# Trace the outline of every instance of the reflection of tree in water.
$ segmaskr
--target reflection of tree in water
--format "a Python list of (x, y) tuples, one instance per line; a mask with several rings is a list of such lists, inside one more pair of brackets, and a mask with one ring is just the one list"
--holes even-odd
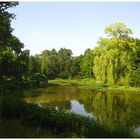
[(80, 104), (83, 104), (86, 111), (86, 112), (91, 113), (93, 109), (94, 109), (92, 105), (91, 105), (93, 101), (93, 97), (91, 98), (92, 97), (88, 98), (85, 98), (85, 100), (81, 99), (83, 100), (79, 99), (81, 100), (78, 100)]
[(84, 89), (80, 90), (79, 100), (78, 98), (79, 103), (83, 104), (86, 111), (86, 112), (91, 113), (93, 111), (94, 107), (91, 105), (94, 99), (94, 95), (95, 97), (97, 93), (96, 92), (95, 90), (93, 94), (93, 91), (88, 89), (87, 89)]
[(92, 112), (98, 119), (104, 123), (108, 124), (106, 125), (119, 124), (124, 125), (129, 127), (130, 126), (136, 127), (140, 125), (140, 109), (139, 111), (140, 105), (140, 95), (134, 94), (133, 95), (129, 94), (116, 94), (97, 92), (99, 93), (94, 96), (91, 96), (85, 100), (82, 100), (81, 103), (83, 103), (87, 112)]
[(81, 89), (74, 86), (59, 86), (55, 87), (51, 87), (44, 89), (39, 89), (36, 94), (34, 90), (34, 94), (38, 96), (28, 96), (24, 99), (28, 102), (30, 102), (41, 105), (46, 105), (50, 104), (56, 106), (58, 106), (58, 108), (62, 108), (66, 110), (71, 110), (71, 106), (70, 102), (71, 100), (75, 100), (79, 101), (80, 104), (84, 105), (84, 108), (87, 113), (91, 113), (97, 117), (97, 119), (98, 119), (107, 125), (112, 126), (115, 124), (119, 124), (124, 125), (129, 127), (130, 126), (134, 128), (140, 126), (140, 95), (136, 94), (124, 94), (108, 93), (96, 91), (92, 91), (87, 89)]

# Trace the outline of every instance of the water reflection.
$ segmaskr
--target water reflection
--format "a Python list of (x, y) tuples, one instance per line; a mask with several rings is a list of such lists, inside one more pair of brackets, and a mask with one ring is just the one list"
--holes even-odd
[(60, 86), (39, 89), (33, 90), (28, 90), (24, 92), (25, 96), (25, 101), (30, 102), (37, 104), (41, 106), (45, 106), (49, 104), (53, 105), (58, 107), (58, 109), (62, 108), (66, 110), (69, 110), (78, 114), (90, 117), (93, 117), (104, 123), (106, 125), (112, 127), (116, 124), (118, 124), (126, 126), (130, 128), (135, 129), (139, 131), (140, 123), (140, 95), (136, 94), (117, 94), (101, 92), (97, 91), (93, 91), (86, 89), (79, 89), (78, 87), (74, 86), (65, 86), (60, 85)]
[(139, 137), (140, 135), (140, 127), (136, 128), (134, 130), (138, 135)]
[(71, 103), (71, 107), (70, 111), (84, 116), (92, 118), (96, 118), (95, 117), (93, 114), (89, 113), (86, 112), (83, 104), (81, 104), (77, 101), (75, 100), (71, 100), (70, 103)]

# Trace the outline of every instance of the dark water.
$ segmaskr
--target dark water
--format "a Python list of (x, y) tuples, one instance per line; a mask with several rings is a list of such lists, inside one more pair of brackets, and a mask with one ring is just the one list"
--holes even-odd
[(102, 122), (108, 126), (113, 127), (113, 125), (118, 124), (131, 128), (138, 134), (140, 134), (140, 95), (138, 94), (130, 94), (118, 93), (120, 94), (112, 93), (108, 93), (96, 91), (94, 91), (86, 89), (79, 89), (79, 88), (75, 86), (61, 85), (56, 85), (58, 86), (54, 86), (46, 88), (42, 88), (34, 90), (28, 90), (24, 91), (25, 99), (27, 102), (31, 102), (32, 103), (37, 104), (40, 106), (45, 106), (49, 104), (52, 105), (56, 106), (57, 110), (58, 109), (64, 108), (63, 109), (71, 111), (81, 115), (90, 117)]

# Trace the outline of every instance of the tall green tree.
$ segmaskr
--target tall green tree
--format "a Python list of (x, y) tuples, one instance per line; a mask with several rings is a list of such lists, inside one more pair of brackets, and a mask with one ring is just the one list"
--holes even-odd
[(72, 55), (72, 51), (70, 49), (62, 48), (58, 51), (58, 57), (56, 58), (58, 58), (59, 72), (58, 77), (63, 78), (69, 78), (71, 75), (71, 66), (72, 62), (71, 61)]
[(50, 50), (45, 50), (40, 54), (40, 58), (41, 62), (40, 60), (41, 66), (41, 72), (46, 75), (49, 79), (53, 79), (56, 78), (57, 75), (59, 71), (57, 60), (57, 51), (54, 49)]
[(127, 28), (123, 23), (115, 23), (115, 24), (108, 26), (105, 28), (105, 32), (108, 36), (108, 38), (100, 38), (98, 42), (98, 47), (95, 48), (93, 53), (94, 53), (95, 56), (94, 61), (93, 71), (97, 81), (99, 82), (110, 83), (124, 82), (128, 82), (129, 73), (131, 68), (131, 63), (130, 65), (131, 57), (132, 57), (134, 53), (136, 48), (135, 39), (134, 39), (130, 36), (132, 32), (131, 29)]
[(80, 67), (81, 74), (83, 78), (93, 78), (93, 51), (91, 49), (87, 49), (84, 54), (83, 57)]
[(49, 50), (45, 50), (41, 52), (43, 53), (40, 54), (41, 62), (40, 60), (41, 64), (41, 73), (47, 75), (47, 67), (48, 59), (50, 51)]
[(48, 64), (48, 78), (52, 79), (56, 78), (59, 71), (58, 62), (58, 57), (57, 59), (58, 55), (58, 54), (56, 50), (54, 49), (53, 48), (50, 52), (50, 54)]
[(12, 13), (10, 13), (6, 10), (9, 8), (10, 8), (14, 7), (18, 5), (18, 2), (0, 2), (0, 51), (6, 47), (4, 46), (8, 46), (11, 38), (13, 29), (12, 30), (11, 23), (11, 19), (12, 21), (15, 17), (16, 16)]
[(84, 55), (79, 55), (81, 56), (72, 57), (71, 62), (72, 60), (71, 69), (71, 77), (74, 78), (81, 78), (81, 71), (80, 67), (82, 62), (83, 56)]
[(11, 34), (13, 30), (11, 26), (11, 19), (12, 21), (15, 17), (16, 16), (12, 13), (10, 13), (6, 10), (9, 8), (11, 8), (18, 5), (18, 2), (0, 2), (0, 77), (1, 79), (5, 77), (13, 77), (18, 79), (22, 79), (22, 78), (28, 70), (28, 64), (29, 54), (29, 50), (24, 50), (23, 52), (22, 48), (24, 48), (24, 44), (15, 36)]
[(40, 73), (40, 64), (38, 59), (37, 56), (30, 56), (29, 61), (29, 72), (28, 70), (29, 76), (35, 75), (33, 74), (37, 73)]

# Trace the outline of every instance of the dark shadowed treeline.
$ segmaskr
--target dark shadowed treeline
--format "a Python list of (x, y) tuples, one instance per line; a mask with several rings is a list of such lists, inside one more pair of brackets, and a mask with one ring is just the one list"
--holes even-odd
[(1, 2), (0, 5), (0, 79), (3, 79), (9, 77), (13, 77), (17, 79), (21, 79), (23, 76), (23, 79), (28, 71), (28, 70), (29, 50), (21, 50), (24, 48), (24, 44), (20, 42), (20, 40), (15, 36), (12, 33), (13, 30), (11, 26), (11, 20), (15, 18), (15, 15), (12, 13), (7, 12), (7, 9), (15, 6), (19, 4), (16, 2)]
[(57, 52), (55, 49), (49, 50), (44, 50), (41, 54), (33, 55), (35, 56), (30, 56), (29, 61), (29, 71), (30, 75), (37, 73), (41, 73), (46, 75), (49, 79), (62, 78), (66, 79), (69, 78), (93, 78), (93, 73), (92, 69), (93, 63), (93, 57), (92, 50), (88, 49), (86, 50), (84, 55), (76, 56), (77, 57), (72, 56), (72, 52), (70, 49), (62, 48)]

